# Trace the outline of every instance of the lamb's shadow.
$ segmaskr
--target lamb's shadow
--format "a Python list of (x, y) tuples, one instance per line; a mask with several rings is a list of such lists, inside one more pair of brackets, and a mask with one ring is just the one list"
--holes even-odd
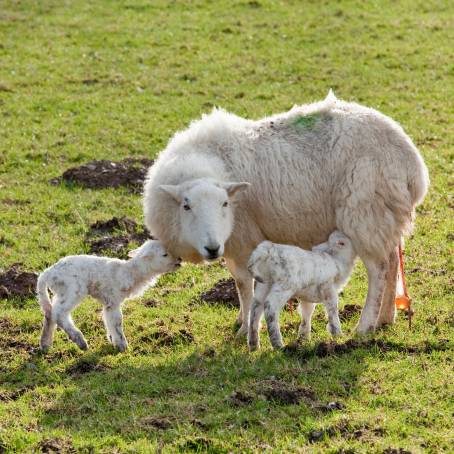
[[(238, 434), (246, 427), (256, 426), (257, 431), (265, 431), (267, 426), (273, 427), (274, 435), (279, 437), (279, 432), (288, 436), (300, 434), (302, 424), (312, 420), (315, 427), (327, 415), (326, 403), (330, 401), (346, 402), (359, 393), (359, 380), (372, 356), (382, 355), (388, 352), (401, 352), (407, 354), (419, 354), (449, 348), (444, 345), (419, 344), (412, 346), (380, 340), (357, 341), (351, 340), (343, 343), (321, 343), (287, 349), (281, 352), (265, 351), (251, 355), (242, 348), (227, 346), (221, 350), (201, 349), (183, 357), (177, 355), (159, 356), (159, 365), (139, 366), (119, 366), (111, 369), (100, 366), (102, 352), (94, 352), (91, 357), (81, 360), (61, 375), (71, 376), (70, 386), (52, 405), (43, 416), (40, 422), (43, 427), (99, 433), (107, 435), (121, 434), (130, 438), (147, 436), (153, 439), (164, 433), (168, 441), (181, 436), (181, 432), (209, 436), (221, 427), (229, 427), (229, 432)], [(260, 388), (271, 381), (299, 389), (311, 390), (309, 394), (303, 392), (293, 404), (261, 395)], [(292, 416), (294, 423), (275, 425), (277, 418)], [(343, 411), (341, 406), (334, 411)]]

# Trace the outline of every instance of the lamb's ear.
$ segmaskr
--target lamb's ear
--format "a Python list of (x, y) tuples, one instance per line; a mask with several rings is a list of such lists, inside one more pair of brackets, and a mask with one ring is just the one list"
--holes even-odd
[(128, 252), (128, 257), (131, 258), (135, 257), (137, 254), (140, 248), (137, 248)]
[(161, 185), (158, 187), (161, 191), (165, 192), (170, 195), (173, 199), (179, 203), (181, 203), (182, 200), (180, 192), (180, 187), (177, 185)]
[(250, 188), (251, 184), (247, 182), (240, 182), (236, 183), (231, 182), (227, 183), (223, 183), (222, 185), (223, 189), (225, 189), (230, 197), (234, 196), (237, 192), (240, 192), (246, 190), (249, 186)]

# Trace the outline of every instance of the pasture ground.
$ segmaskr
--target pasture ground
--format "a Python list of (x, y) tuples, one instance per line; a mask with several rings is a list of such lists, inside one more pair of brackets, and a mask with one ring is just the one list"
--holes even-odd
[[(445, 1), (297, 1), (239, 0), (228, 2), (196, 1), (60, 1), (0, 0), (0, 260), (3, 270), (20, 261), (25, 269), (38, 271), (65, 255), (87, 252), (84, 236), (91, 222), (126, 215), (142, 223), (141, 196), (126, 189), (89, 190), (70, 185), (50, 186), (47, 181), (69, 168), (93, 159), (154, 158), (174, 132), (216, 105), (254, 119), (323, 97), (331, 87), (339, 97), (373, 106), (399, 121), (418, 145), (429, 167), (432, 181), (429, 195), (418, 210), (417, 229), (406, 245), (408, 281), (416, 312), (411, 333), (402, 315), (394, 326), (360, 342), (351, 340), (357, 314), (343, 323), (345, 334), (336, 347), (329, 342), (321, 309), (317, 311), (312, 342), (285, 352), (273, 352), (263, 331), (261, 352), (249, 355), (244, 342), (234, 342), (235, 309), (202, 303), (198, 295), (229, 274), (221, 265), (185, 266), (176, 274), (166, 276), (141, 299), (130, 302), (125, 309), (125, 330), (131, 346), (126, 354), (117, 354), (107, 345), (97, 304), (87, 301), (74, 314), (92, 349), (82, 353), (58, 331), (54, 348), (45, 356), (36, 351), (42, 317), (34, 298), (0, 300), (0, 452), (262, 452), (353, 453), (454, 452), (454, 386), (453, 239), (454, 64), (452, 58), (454, 3)], [(365, 270), (359, 264), (342, 297), (342, 304), (362, 304), (366, 290)], [(287, 343), (295, 339), (298, 317), (285, 313), (281, 322)], [(330, 410), (325, 405), (330, 402), (340, 403)]]

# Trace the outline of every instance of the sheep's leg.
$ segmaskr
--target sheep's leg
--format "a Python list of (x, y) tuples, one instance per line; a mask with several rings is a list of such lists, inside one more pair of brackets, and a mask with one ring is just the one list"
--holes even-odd
[[(40, 348), (43, 350), (47, 350), (52, 346), (54, 333), (57, 326), (56, 321), (52, 318), (52, 314), (46, 314), (43, 321), (43, 327), (41, 336), (40, 341)], [(54, 305), (57, 299), (54, 296), (53, 300), (54, 300), (52, 304)]]
[(267, 294), (269, 290), (269, 285), (257, 283), (254, 297), (250, 312), (249, 326), (248, 337), (248, 342), (249, 350), (253, 351), (257, 350), (260, 346), (259, 335), (261, 320), (263, 314), (264, 308), (264, 302)]
[(71, 316), (71, 310), (78, 304), (79, 300), (66, 294), (64, 298), (59, 298), (53, 307), (53, 316), (55, 313), (55, 319), (58, 326), (66, 332), (70, 339), (78, 345), (83, 350), (88, 350), (88, 345), (81, 331), (75, 326)]
[(298, 311), (301, 316), (301, 321), (298, 332), (298, 337), (304, 339), (309, 340), (311, 335), (311, 319), (316, 305), (313, 303), (307, 303), (303, 302), (298, 305)]
[(396, 247), (390, 255), (388, 260), (389, 266), (386, 276), (386, 285), (380, 310), (377, 322), (377, 327), (393, 324), (395, 320), (396, 312), (395, 302), (397, 277), (399, 261), (398, 250)]
[(108, 340), (120, 351), (124, 351), (128, 348), (128, 344), (123, 331), (123, 318), (120, 304), (106, 304), (103, 308), (103, 320), (106, 328)]
[(237, 337), (242, 337), (248, 335), (248, 326), (250, 309), (253, 297), (253, 280), (247, 269), (247, 265), (241, 266), (234, 262), (230, 259), (226, 258), (227, 265), (235, 280), (237, 290), (240, 302), (240, 311), (238, 315), (237, 322), (241, 325), (237, 333)]
[(324, 302), (324, 307), (328, 318), (328, 322), (326, 326), (328, 332), (334, 337), (339, 336), (342, 334), (341, 326), (339, 317), (338, 304), (338, 295), (333, 295), (331, 299)]
[(375, 330), (376, 325), (381, 305), (386, 282), (386, 273), (388, 266), (387, 262), (381, 262), (368, 258), (364, 258), (363, 261), (366, 267), (368, 274), (368, 292), (365, 304), (358, 324), (355, 331), (360, 335), (366, 334)]
[(266, 322), (267, 324), (270, 341), (274, 349), (279, 349), (283, 347), (283, 342), (279, 325), (279, 315), (281, 310), (287, 303), (288, 299), (292, 297), (294, 292), (275, 287), (272, 287), (264, 303), (264, 309)]

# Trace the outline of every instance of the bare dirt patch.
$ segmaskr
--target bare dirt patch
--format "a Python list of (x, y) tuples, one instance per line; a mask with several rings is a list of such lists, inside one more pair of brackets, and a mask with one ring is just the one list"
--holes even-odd
[(44, 453), (55, 454), (53, 453), (69, 454), (76, 453), (76, 450), (73, 445), (71, 440), (67, 439), (59, 438), (47, 438), (40, 441), (37, 446), (40, 453)]
[(131, 243), (141, 244), (152, 238), (145, 226), (139, 226), (134, 220), (124, 217), (114, 217), (108, 220), (100, 220), (90, 225), (89, 230), (86, 235), (85, 240), (89, 247), (89, 252), (93, 254), (100, 255), (114, 256), (123, 259), (127, 258), (128, 251)]
[(238, 294), (236, 288), (234, 279), (224, 279), (217, 282), (214, 287), (200, 295), (200, 299), (205, 302), (212, 304), (221, 304), (225, 305), (229, 307), (239, 307), (240, 304)]
[(361, 312), (362, 308), (361, 306), (354, 304), (347, 304), (340, 310), (339, 315), (341, 321), (347, 321), (349, 320)]
[(182, 343), (187, 344), (194, 342), (194, 335), (190, 332), (183, 328), (176, 331), (172, 331), (165, 327), (161, 327), (159, 330), (143, 336), (141, 338), (142, 341), (148, 342), (151, 340), (157, 343), (158, 346), (171, 346)]
[(285, 405), (298, 404), (303, 399), (311, 403), (315, 402), (315, 394), (312, 389), (293, 385), (284, 381), (273, 379), (265, 380), (259, 383), (259, 388), (257, 392), (265, 397), (269, 401), (270, 401)]
[(21, 264), (17, 263), (12, 265), (9, 269), (2, 273), (0, 273), (0, 298), (10, 298), (15, 297), (23, 299), (35, 296), (36, 285), (38, 274), (33, 272), (29, 272), (21, 270)]
[(237, 407), (249, 404), (254, 400), (254, 396), (251, 393), (242, 391), (234, 391), (230, 396), (230, 404)]
[(128, 187), (134, 192), (141, 192), (148, 169), (155, 161), (145, 158), (127, 158), (120, 161), (98, 160), (91, 161), (78, 167), (67, 169), (61, 176), (49, 180), (49, 184), (56, 185), (66, 182), (78, 185), (85, 188), (94, 189), (115, 188), (123, 186)]
[(0, 402), (14, 401), (18, 399), (27, 392), (34, 387), (30, 387), (24, 386), (13, 390), (0, 390)]
[(66, 373), (74, 377), (82, 376), (87, 373), (94, 372), (102, 372), (108, 369), (105, 365), (99, 364), (95, 361), (87, 359), (81, 359), (70, 366), (66, 369)]
[(164, 417), (151, 416), (143, 418), (142, 418), (140, 422), (140, 425), (145, 428), (151, 428), (161, 430), (166, 430), (172, 427), (173, 426), (173, 422), (171, 418), (169, 417)]

